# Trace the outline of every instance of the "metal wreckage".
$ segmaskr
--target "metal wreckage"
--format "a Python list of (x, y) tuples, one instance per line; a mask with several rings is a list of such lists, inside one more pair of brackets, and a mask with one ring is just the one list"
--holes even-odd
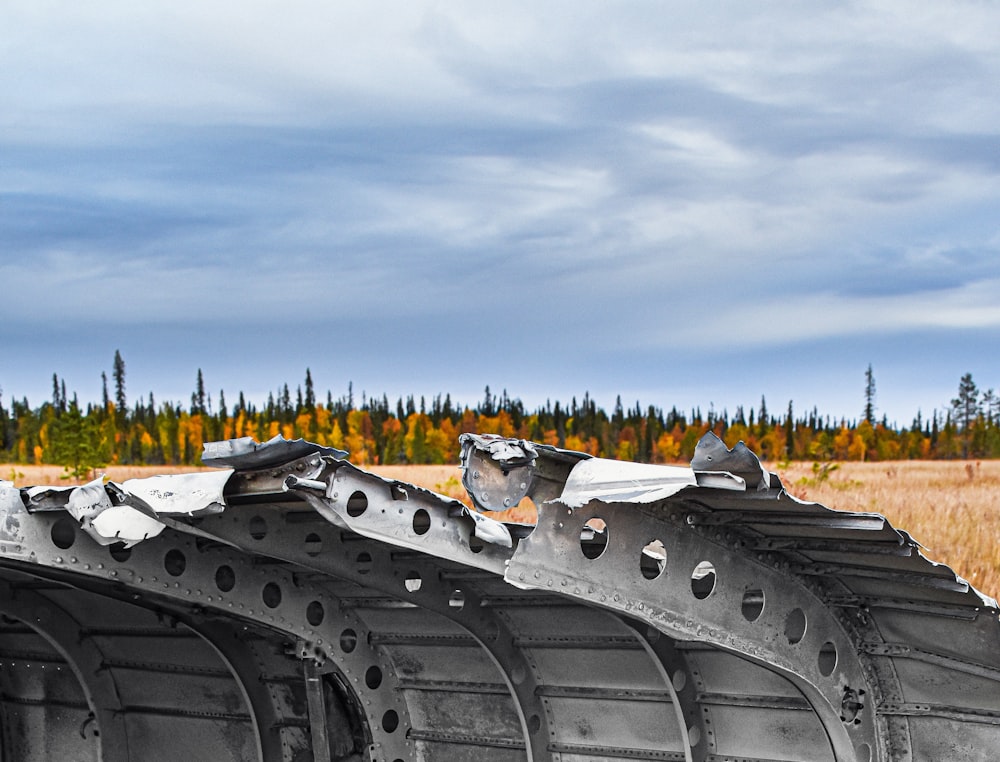
[(712, 435), (701, 441), (690, 468), (622, 463), (519, 440), (463, 435), (463, 482), (478, 510), (498, 510), (529, 498), (538, 508), (536, 526), (502, 523), (453, 499), (366, 472), (344, 460), (345, 453), (303, 442), (235, 440), (206, 444), (204, 461), (220, 470), (68, 487), (0, 487), (0, 745), (2, 760), (259, 760), (267, 762), (446, 760), (685, 760), (689, 762), (871, 762), (995, 760), (1000, 756), (1000, 625), (996, 603), (920, 553), (918, 544), (879, 515), (837, 511), (797, 500), (742, 445), (730, 451)]

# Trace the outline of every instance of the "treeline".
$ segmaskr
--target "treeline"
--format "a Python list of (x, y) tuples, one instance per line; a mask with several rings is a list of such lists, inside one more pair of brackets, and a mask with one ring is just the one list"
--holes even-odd
[(969, 374), (964, 375), (950, 407), (925, 419), (919, 412), (908, 428), (875, 419), (875, 386), (871, 367), (866, 374), (863, 414), (856, 420), (834, 420), (815, 409), (798, 415), (791, 401), (779, 414), (772, 413), (763, 397), (756, 409), (678, 411), (651, 406), (623, 407), (620, 396), (610, 413), (597, 405), (587, 392), (567, 404), (556, 401), (529, 411), (519, 399), (487, 390), (474, 407), (454, 403), (448, 394), (416, 400), (411, 396), (391, 403), (386, 396), (355, 398), (350, 384), (346, 396), (318, 398), (309, 369), (293, 394), (286, 384), (258, 408), (240, 392), (231, 406), (222, 390), (215, 400), (207, 393), (200, 368), (189, 404), (155, 401), (152, 393), (129, 404), (125, 391), (125, 363), (116, 351), (112, 375), (113, 394), (104, 373), (102, 400), (82, 404), (75, 393), (69, 398), (64, 381), (54, 374), (52, 399), (33, 408), (25, 398), (5, 406), (0, 395), (0, 461), (28, 464), (59, 463), (77, 477), (106, 464), (199, 465), (203, 442), (247, 436), (263, 441), (280, 434), (346, 450), (356, 465), (458, 463), (458, 437), (463, 432), (490, 433), (533, 440), (602, 457), (661, 463), (689, 461), (701, 436), (712, 430), (731, 446), (741, 441), (765, 460), (894, 460), (1000, 456), (1000, 400), (991, 389), (981, 394)]

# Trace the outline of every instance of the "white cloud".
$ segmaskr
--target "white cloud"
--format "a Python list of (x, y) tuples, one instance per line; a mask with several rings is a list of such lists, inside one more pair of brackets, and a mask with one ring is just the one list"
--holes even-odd
[(756, 158), (745, 149), (722, 137), (712, 134), (710, 127), (677, 123), (665, 122), (657, 124), (640, 124), (637, 128), (640, 134), (647, 136), (655, 142), (666, 159), (683, 161), (698, 165), (701, 170), (722, 169), (737, 170), (751, 166)]
[[(754, 346), (947, 328), (955, 334), (997, 326), (997, 229), (1000, 51), (994, 40), (1000, 8), (978, 3), (723, 4), (649, 3), (300, 3), (292, 9), (260, 0), (239, 4), (105, 2), (96, 6), (34, 0), (3, 4), (0, 79), (7, 100), (0, 118), (1, 169), (4, 304), (0, 318), (37, 313), (36, 285), (48, 283), (60, 294), (60, 319), (116, 321), (135, 313), (150, 321), (245, 319), (231, 305), (235, 295), (251, 306), (249, 320), (295, 321), (308, 312), (323, 326), (337, 325), (337, 316), (463, 316), (490, 299), (528, 309), (563, 339), (581, 315), (594, 323), (585, 350), (747, 343)], [(525, 323), (523, 344), (540, 329)]]
[(810, 293), (761, 293), (743, 294), (735, 300), (718, 299), (707, 302), (704, 309), (672, 327), (644, 327), (627, 337), (628, 345), (635, 349), (651, 348), (710, 351), (712, 347), (727, 346), (737, 342), (743, 347), (775, 347), (798, 342), (880, 335), (887, 337), (925, 330), (953, 329), (957, 330), (1000, 329), (1000, 278), (961, 285), (957, 287), (912, 293), (875, 296), (843, 295), (820, 290)]

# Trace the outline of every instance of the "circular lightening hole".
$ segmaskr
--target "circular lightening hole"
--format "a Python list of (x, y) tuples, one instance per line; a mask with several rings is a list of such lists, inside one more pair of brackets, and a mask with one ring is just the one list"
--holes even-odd
[(315, 533), (310, 533), (305, 537), (304, 544), (304, 552), (311, 557), (315, 557), (321, 553), (323, 545), (321, 537)]
[(828, 641), (821, 647), (818, 658), (818, 666), (820, 673), (824, 676), (829, 676), (835, 670), (838, 660), (838, 656), (835, 644)]
[(165, 554), (164, 561), (164, 569), (170, 575), (176, 577), (182, 575), (186, 568), (186, 559), (183, 553), (177, 549), (171, 549)]
[(69, 548), (75, 543), (77, 522), (73, 519), (67, 516), (63, 516), (53, 524), (50, 533), (53, 544), (57, 547), (64, 550)]
[[(306, 617), (309, 624), (314, 627), (318, 626), (323, 622), (325, 615), (325, 611), (323, 605), (318, 601), (313, 600), (309, 603), (306, 610)], [(342, 648), (343, 646), (343, 636), (341, 640)]]
[(666, 553), (664, 543), (657, 539), (649, 542), (642, 550), (640, 556), (640, 570), (643, 577), (648, 580), (652, 580), (657, 578), (663, 574), (666, 564)]
[(794, 608), (787, 616), (785, 621), (784, 632), (786, 638), (789, 644), (793, 645), (799, 643), (804, 636), (807, 628), (807, 619), (805, 613), (799, 608)]
[(345, 653), (350, 653), (354, 651), (357, 645), (358, 639), (356, 631), (350, 628), (347, 628), (341, 633), (339, 641), (341, 650)]
[(399, 722), (399, 718), (396, 711), (390, 709), (384, 713), (381, 722), (384, 732), (389, 733), (393, 733), (398, 728)]
[(227, 565), (223, 565), (217, 568), (215, 575), (215, 583), (217, 588), (222, 592), (229, 592), (234, 588), (236, 579), (233, 569)]
[(703, 600), (710, 596), (715, 589), (717, 578), (715, 567), (711, 562), (706, 561), (702, 561), (694, 569), (691, 576), (691, 589), (694, 596), (699, 600)]
[(764, 594), (762, 590), (758, 589), (753, 589), (745, 592), (743, 596), (741, 607), (742, 614), (745, 619), (750, 622), (756, 621), (762, 613), (764, 608)]
[(599, 558), (606, 550), (608, 542), (608, 528), (606, 522), (599, 517), (594, 517), (586, 521), (581, 530), (580, 539), (580, 545), (584, 556), (591, 560)]
[(262, 588), (262, 600), (267, 607), (272, 609), (276, 608), (280, 605), (282, 598), (282, 592), (280, 586), (273, 582), (269, 582)]
[(381, 669), (377, 666), (370, 666), (365, 674), (365, 683), (369, 689), (375, 690), (380, 686), (383, 680), (383, 674)]
[(429, 514), (425, 509), (421, 508), (416, 511), (412, 520), (413, 531), (418, 535), (423, 535), (427, 533), (431, 526), (431, 519)]
[(406, 574), (404, 581), (404, 585), (407, 591), (412, 593), (419, 591), (422, 585), (422, 577), (417, 571), (411, 571)]
[(692, 726), (688, 728), (689, 745), (693, 748), (699, 744), (701, 740), (701, 730), (696, 726)]
[(348, 498), (346, 509), (348, 514), (352, 517), (359, 517), (367, 510), (368, 504), (367, 496), (361, 491), (356, 491)]
[(685, 672), (681, 670), (677, 670), (672, 674), (671, 683), (675, 691), (679, 692), (683, 690), (687, 683), (687, 677)]
[(259, 516), (253, 516), (248, 523), (248, 530), (252, 539), (257, 540), (261, 540), (267, 535), (267, 526), (265, 520)]
[(371, 554), (366, 551), (362, 551), (356, 556), (357, 572), (362, 575), (370, 573), (373, 565), (373, 560)]

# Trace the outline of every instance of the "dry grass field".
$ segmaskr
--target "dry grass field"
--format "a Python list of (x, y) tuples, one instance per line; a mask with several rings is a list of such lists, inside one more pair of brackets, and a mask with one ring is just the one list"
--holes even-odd
[(816, 476), (810, 463), (797, 463), (778, 471), (786, 488), (797, 497), (844, 510), (881, 513), (896, 527), (905, 530), (925, 547), (924, 555), (933, 561), (945, 563), (980, 590), (995, 597), (1000, 593), (1000, 461), (899, 461), (876, 463), (842, 463), (824, 479)]
[[(768, 469), (777, 471), (789, 492), (802, 499), (818, 502), (836, 509), (881, 513), (896, 527), (904, 529), (926, 547), (925, 555), (933, 561), (945, 563), (991, 597), (1000, 594), (1000, 461), (965, 462), (947, 461), (902, 461), (877, 463), (841, 463), (825, 474), (808, 463), (794, 463), (783, 468), (771, 463)], [(467, 502), (458, 466), (384, 466), (371, 469), (385, 477), (415, 484)], [(23, 485), (71, 483), (60, 479), (62, 469), (52, 466), (31, 466), (0, 464), (0, 478)], [(149, 467), (110, 467), (105, 470), (110, 479), (117, 481), (159, 473), (198, 470), (187, 467)], [(504, 516), (513, 520), (530, 520), (534, 509), (527, 507)]]

